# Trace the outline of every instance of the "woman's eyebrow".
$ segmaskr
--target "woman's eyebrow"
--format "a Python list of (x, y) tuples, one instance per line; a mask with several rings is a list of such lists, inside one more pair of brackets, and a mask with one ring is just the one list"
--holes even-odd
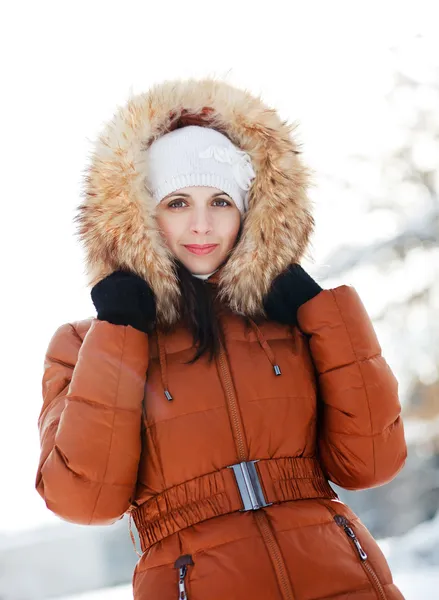
[[(175, 196), (178, 197), (183, 197), (188, 198), (192, 196), (190, 194), (180, 193), (173, 193), (168, 196), (165, 198), (170, 198)], [(219, 192), (221, 193), (216, 193), (209, 197), (214, 198), (220, 196), (227, 195), (227, 196), (229, 195), (225, 192)]]

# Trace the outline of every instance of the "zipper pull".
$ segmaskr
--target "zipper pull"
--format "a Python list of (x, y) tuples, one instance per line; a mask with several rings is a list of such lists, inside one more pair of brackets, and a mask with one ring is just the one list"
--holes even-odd
[(179, 597), (178, 595), (179, 600), (187, 600), (187, 594), (185, 584), (185, 579), (187, 572), (188, 565), (194, 565), (191, 555), (183, 555), (178, 558), (174, 564), (174, 568), (177, 568), (179, 571), (179, 582), (178, 580)]
[(359, 541), (354, 532), (350, 526), (346, 526), (345, 530), (347, 534), (352, 540), (357, 549), (359, 555), (362, 561), (366, 561), (368, 557), (366, 553), (363, 549)]
[(342, 515), (335, 515), (334, 520), (338, 526), (342, 527), (346, 533), (352, 540), (356, 548), (361, 560), (363, 561), (367, 560), (368, 556), (362, 547), (355, 533), (350, 525), (348, 520)]
[(187, 572), (187, 566), (185, 565), (179, 569), (179, 600), (187, 600), (187, 596), (186, 591), (185, 584), (184, 580)]

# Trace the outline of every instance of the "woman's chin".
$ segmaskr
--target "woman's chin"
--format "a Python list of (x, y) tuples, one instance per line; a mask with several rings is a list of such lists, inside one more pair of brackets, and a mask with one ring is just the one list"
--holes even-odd
[(218, 268), (221, 263), (217, 260), (207, 260), (202, 257), (197, 257), (196, 259), (184, 260), (180, 259), (183, 264), (192, 274), (197, 275), (205, 275), (209, 274), (213, 272)]

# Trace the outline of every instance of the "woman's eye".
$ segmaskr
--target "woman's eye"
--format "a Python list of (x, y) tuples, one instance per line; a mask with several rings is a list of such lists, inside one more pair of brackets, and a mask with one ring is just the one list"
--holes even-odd
[(216, 206), (230, 206), (230, 202), (228, 200), (224, 199), (216, 199), (218, 200), (214, 200), (213, 205)]
[(180, 208), (184, 207), (185, 204), (183, 200), (172, 200), (168, 205), (169, 208)]

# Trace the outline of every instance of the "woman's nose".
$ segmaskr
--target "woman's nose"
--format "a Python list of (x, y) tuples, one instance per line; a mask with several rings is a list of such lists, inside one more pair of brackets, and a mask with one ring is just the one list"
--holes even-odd
[(194, 212), (191, 229), (194, 233), (201, 234), (206, 234), (211, 232), (212, 228), (211, 221), (209, 216), (205, 210), (200, 210)]

